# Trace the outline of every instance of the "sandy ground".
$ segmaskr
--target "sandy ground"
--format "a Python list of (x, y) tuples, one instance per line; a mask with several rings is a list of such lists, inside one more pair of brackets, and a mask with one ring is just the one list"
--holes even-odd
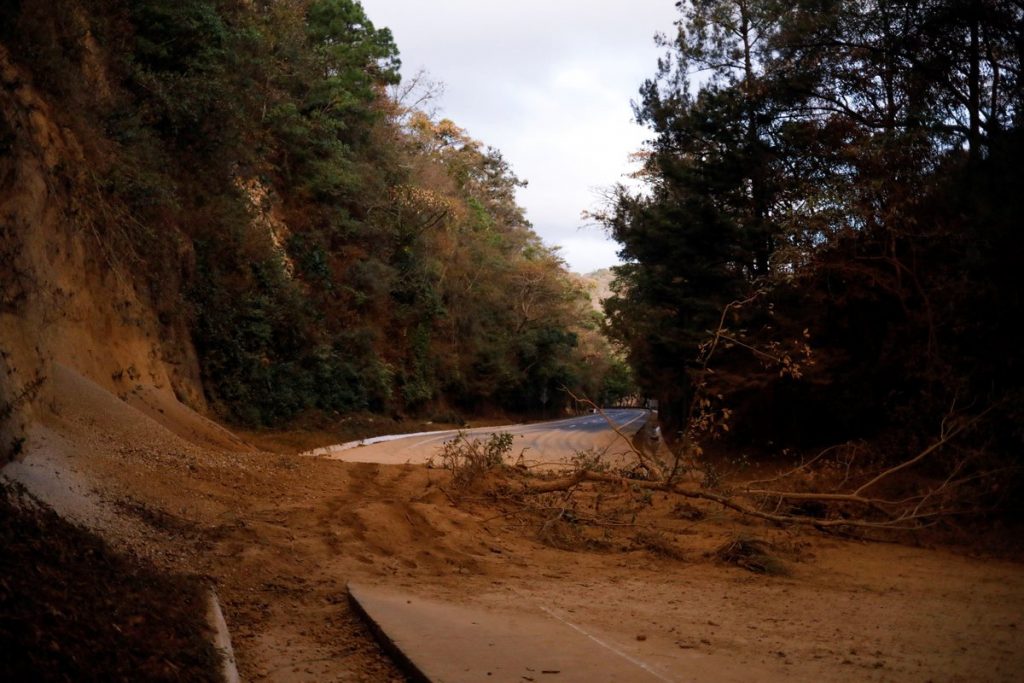
[[(485, 498), (466, 498), (456, 507), (443, 488), (445, 473), (416, 465), (356, 463), (244, 450), (220, 432), (201, 440), (182, 437), (205, 427), (197, 420), (173, 430), (68, 370), (56, 374), (58, 406), (31, 434), (27, 459), (4, 472), (26, 482), (65, 514), (82, 519), (116, 542), (167, 566), (208, 576), (220, 593), (243, 680), (302, 681), (388, 681), (402, 678), (349, 609), (344, 588), (348, 579), (498, 610), (544, 610), (581, 626), (675, 680), (958, 681), (1017, 681), (1024, 666), (1024, 568), (1018, 564), (892, 544), (863, 543), (742, 523), (714, 510), (700, 523), (670, 518), (671, 501), (655, 499), (637, 525), (610, 530), (600, 550), (562, 551), (540, 543), (535, 522)], [(771, 578), (717, 563), (707, 554), (720, 543), (739, 534), (760, 536), (786, 550), (791, 575)], [(679, 551), (673, 559), (637, 539), (637, 530), (656, 519), (667, 521), (666, 536)], [(210, 443), (215, 439), (233, 446), (227, 451)]]

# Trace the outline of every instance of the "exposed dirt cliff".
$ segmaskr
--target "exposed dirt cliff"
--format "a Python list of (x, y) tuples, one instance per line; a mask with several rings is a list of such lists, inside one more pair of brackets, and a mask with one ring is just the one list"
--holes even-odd
[[(55, 362), (67, 366), (175, 429), (182, 429), (180, 420), (193, 410), (205, 410), (196, 355), (181, 320), (161, 320), (150, 295), (134, 271), (138, 268), (115, 243), (119, 238), (116, 200), (97, 190), (95, 171), (105, 163), (102, 140), (82, 141), (91, 131), (33, 85), (32, 74), (0, 43), (0, 373), (0, 391), (9, 412), (1, 442), (8, 457), (15, 455), (24, 423), (33, 411), (49, 410), (54, 401), (51, 381)], [(80, 79), (101, 98), (109, 89), (95, 45), (87, 31), (81, 38)], [(179, 254), (170, 254), (170, 260), (188, 261)], [(224, 436), (222, 446), (232, 441)]]

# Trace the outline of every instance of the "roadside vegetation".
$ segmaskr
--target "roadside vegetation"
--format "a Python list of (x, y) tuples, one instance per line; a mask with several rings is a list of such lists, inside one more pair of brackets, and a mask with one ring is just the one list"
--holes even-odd
[[(523, 184), (499, 153), (449, 121), (428, 113), (439, 86), (420, 73), (401, 82), (399, 52), (388, 29), (376, 27), (356, 0), (287, 0), (283, 2), (62, 0), (55, 3), (7, 3), (0, 10), (0, 41), (61, 113), (61, 120), (83, 143), (87, 173), (66, 169), (78, 228), (93, 233), (110, 266), (141, 285), (173, 339), (181, 329), (198, 351), (205, 395), (221, 415), (238, 424), (280, 426), (309, 411), (327, 416), (358, 411), (398, 415), (500, 411), (551, 415), (566, 404), (560, 385), (613, 400), (633, 387), (622, 383), (624, 364), (603, 336), (585, 285), (532, 230), (514, 196)], [(3, 129), (2, 144), (19, 144), (16, 132)]]
[[(822, 466), (875, 477), (896, 468), (887, 483), (916, 477), (929, 506), (944, 498), (947, 515), (984, 515), (994, 510), (1021, 512), (1022, 387), (1020, 319), (1024, 306), (1015, 255), (1021, 251), (1022, 130), (1021, 40), (1024, 16), (1017, 2), (778, 2), (760, 0), (696, 0), (680, 4), (676, 30), (660, 39), (666, 55), (635, 103), (636, 118), (653, 132), (637, 173), (645, 189), (616, 188), (597, 217), (623, 246), (624, 265), (615, 268), (614, 294), (606, 303), (611, 335), (624, 345), (644, 393), (657, 398), (662, 431), (685, 462), (711, 452), (820, 476)], [(844, 485), (865, 499), (845, 501), (882, 518), (883, 498), (855, 485), (853, 473)], [(821, 479), (803, 486), (831, 486)], [(796, 500), (782, 495), (783, 509)]]

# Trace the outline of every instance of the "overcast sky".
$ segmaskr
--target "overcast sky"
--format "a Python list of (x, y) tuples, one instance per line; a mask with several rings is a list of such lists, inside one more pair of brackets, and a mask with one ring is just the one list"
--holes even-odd
[(518, 196), (536, 230), (548, 244), (560, 246), (562, 256), (576, 272), (587, 272), (616, 263), (617, 246), (597, 227), (581, 228), (580, 212), (598, 205), (597, 191), (618, 182), (629, 168), (627, 158), (649, 135), (633, 122), (630, 104), (643, 80), (653, 75), (659, 51), (652, 42), (655, 32), (670, 32), (675, 17), (674, 0), (362, 0), (373, 25), (392, 29), (403, 63), (403, 75), (410, 76), (422, 68), (446, 87), (437, 109), (474, 137), (502, 151), (517, 175), (530, 183)]

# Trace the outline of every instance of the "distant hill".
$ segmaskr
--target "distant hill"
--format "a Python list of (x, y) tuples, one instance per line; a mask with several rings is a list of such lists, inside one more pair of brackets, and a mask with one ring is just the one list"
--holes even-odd
[(610, 286), (615, 274), (608, 268), (602, 268), (580, 276), (586, 284), (590, 292), (592, 304), (596, 310), (604, 312), (601, 302), (612, 294)]

